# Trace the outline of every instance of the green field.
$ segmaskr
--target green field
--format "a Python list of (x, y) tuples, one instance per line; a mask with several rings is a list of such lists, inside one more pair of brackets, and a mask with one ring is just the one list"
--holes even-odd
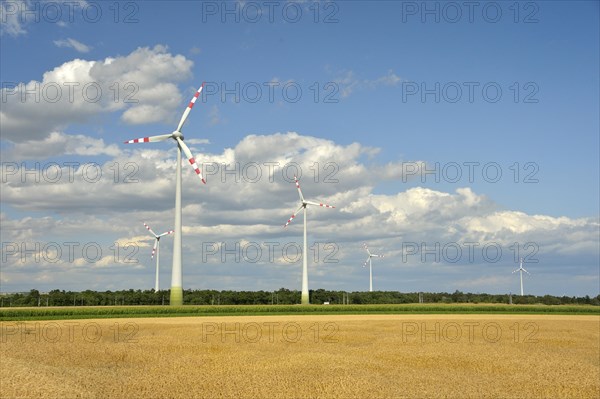
[(443, 314), (447, 313), (458, 314), (567, 314), (600, 315), (600, 307), (587, 305), (514, 305), (492, 304), (395, 304), (391, 305), (254, 305), (188, 306), (175, 307), (167, 306), (115, 306), (93, 307), (40, 307), (18, 308), (0, 308), (0, 321), (77, 319), (106, 318), (157, 317), (213, 316), (256, 315), (356, 314)]

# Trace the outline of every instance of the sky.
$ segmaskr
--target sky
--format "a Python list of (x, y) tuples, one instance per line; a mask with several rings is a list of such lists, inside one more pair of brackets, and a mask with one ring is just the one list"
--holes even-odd
[[(523, 256), (525, 294), (595, 296), (600, 292), (599, 2), (592, 1), (475, 2), (347, 1), (139, 1), (108, 2), (2, 1), (0, 61), (1, 84), (0, 137), (2, 189), (0, 193), (1, 250), (0, 291), (153, 289), (155, 262), (151, 257), (153, 240), (144, 227), (144, 221), (158, 233), (173, 229), (176, 156), (175, 142), (124, 144), (126, 140), (172, 132), (197, 88), (205, 86), (182, 131), (208, 182), (204, 185), (183, 162), (183, 289), (252, 290), (301, 289), (302, 214), (284, 229), (283, 225), (300, 204), (293, 178), (297, 173), (305, 198), (334, 205), (335, 209), (308, 208), (309, 288), (366, 292), (370, 281), (363, 244), (385, 257), (373, 259), (374, 290), (517, 293), (519, 258)], [(172, 235), (160, 240), (160, 287), (170, 287)]]

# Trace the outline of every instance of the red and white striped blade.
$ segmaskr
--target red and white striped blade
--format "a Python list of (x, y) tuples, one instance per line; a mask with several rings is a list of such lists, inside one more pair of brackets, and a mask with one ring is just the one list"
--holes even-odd
[(304, 207), (304, 205), (301, 205), (298, 209), (288, 220), (284, 226), (284, 228), (288, 226), (293, 220), (296, 216)]
[(154, 245), (151, 256), (151, 258), (152, 260), (155, 254), (158, 243), (159, 242), (158, 239), (155, 239)]
[(295, 182), (298, 192), (299, 196), (302, 202), (304, 202), (305, 201), (302, 193), (301, 190), (298, 178), (295, 175), (294, 178)]
[(364, 242), (363, 247), (367, 252), (370, 256), (371, 254), (366, 243), (365, 244)]
[(148, 231), (154, 235), (156, 238), (157, 236), (157, 235), (144, 221), (144, 225)]
[(204, 84), (204, 82), (196, 92), (190, 101), (182, 116), (176, 131), (180, 131), (183, 126), (190, 112), (198, 98), (203, 88)]
[(165, 232), (159, 235), (158, 237), (160, 237), (174, 233), (174, 231), (172, 230)]
[(335, 206), (330, 205), (322, 203), (320, 203), (309, 201), (304, 201), (308, 204), (312, 205), (319, 206), (327, 208), (335, 208)]
[(369, 261), (370, 257), (370, 255), (366, 260), (363, 265), (363, 267), (366, 267)]
[(187, 146), (184, 142), (184, 141), (177, 137), (175, 138), (183, 150), (190, 164), (203, 183), (206, 184), (206, 182), (202, 175), (201, 171), (198, 166), (191, 152)]
[(129, 140), (124, 142), (126, 144), (141, 143), (152, 142), (156, 142), (163, 141), (167, 139), (172, 137), (172, 134), (167, 134), (163, 135), (153, 136), (141, 138)]

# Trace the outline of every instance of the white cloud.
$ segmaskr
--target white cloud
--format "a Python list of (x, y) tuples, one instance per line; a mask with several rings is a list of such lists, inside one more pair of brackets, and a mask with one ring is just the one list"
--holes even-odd
[(82, 123), (93, 117), (110, 112), (122, 111), (122, 119), (125, 123), (136, 124), (155, 122), (162, 119), (175, 119), (181, 112), (182, 97), (175, 83), (190, 77), (193, 63), (182, 56), (169, 54), (165, 46), (156, 46), (152, 48), (139, 48), (128, 55), (96, 61), (77, 59), (67, 62), (43, 74), (42, 80), (16, 83), (14, 89), (6, 84), (2, 91), (3, 105), (0, 115), (4, 139), (13, 142), (21, 142), (34, 139), (42, 140), (54, 131), (61, 130), (74, 123)]
[(494, 292), (494, 287), (502, 286), (506, 286), (510, 284), (510, 282), (514, 280), (514, 276), (507, 275), (501, 276), (495, 276), (486, 275), (473, 278), (468, 278), (461, 280), (456, 281), (456, 289), (460, 291), (467, 292)]
[(366, 82), (372, 86), (374, 88), (381, 85), (388, 86), (395, 86), (399, 83), (401, 82), (401, 78), (399, 77), (390, 69), (387, 74), (380, 77), (376, 79), (371, 81)]
[(67, 38), (67, 39), (56, 40), (52, 42), (58, 47), (63, 47), (72, 48), (81, 53), (86, 53), (90, 51), (91, 47), (71, 38)]
[[(0, 35), (8, 34), (10, 36), (16, 37), (27, 34), (27, 28), (31, 23), (38, 22), (43, 18), (44, 12), (44, 1), (20, 0), (12, 0), (10, 1), (4, 1), (0, 2)], [(62, 13), (64, 19), (72, 17), (73, 15), (77, 16), (77, 13), (71, 14), (67, 10), (79, 10), (89, 5), (85, 0), (75, 0), (68, 2), (69, 6)], [(55, 22), (60, 27), (64, 27), (67, 25), (63, 19)], [(64, 4), (56, 5), (59, 7), (64, 6)]]
[(62, 155), (100, 156), (105, 155), (113, 157), (118, 157), (122, 152), (116, 144), (105, 144), (104, 139), (97, 139), (82, 135), (70, 135), (60, 132), (53, 132), (42, 140), (29, 140), (12, 144), (6, 149), (1, 151), (3, 160), (8, 161), (43, 160)]
[(334, 80), (338, 85), (340, 92), (340, 96), (343, 98), (347, 98), (358, 89), (368, 88), (369, 89), (375, 89), (381, 86), (395, 86), (401, 82), (401, 78), (394, 73), (393, 70), (388, 70), (387, 74), (386, 74), (374, 79), (361, 79), (351, 70), (343, 70), (337, 72)]
[[(574, 218), (527, 214), (516, 210), (506, 210), (492, 200), (468, 187), (459, 187), (452, 192), (416, 187), (387, 194), (375, 194), (374, 189), (386, 179), (400, 179), (402, 175), (375, 173), (386, 166), (363, 163), (363, 158), (377, 150), (357, 143), (341, 145), (330, 140), (290, 132), (245, 137), (233, 147), (214, 154), (194, 152), (207, 175), (208, 184), (202, 185), (190, 168), (184, 165), (183, 190), (184, 265), (186, 287), (235, 288), (232, 281), (246, 289), (267, 289), (294, 284), (299, 264), (288, 262), (280, 251), (284, 245), (301, 243), (301, 217), (284, 230), (283, 225), (298, 205), (298, 197), (291, 177), (299, 166), (302, 173), (300, 184), (306, 198), (333, 204), (337, 209), (310, 208), (309, 241), (338, 244), (337, 265), (315, 264), (312, 287), (344, 287), (363, 275), (361, 243), (366, 241), (386, 258), (377, 263), (378, 287), (408, 278), (437, 285), (437, 289), (510, 290), (511, 279), (501, 273), (512, 273), (514, 262), (510, 246), (514, 243), (536, 242), (541, 265), (560, 274), (562, 269), (550, 263), (556, 259), (578, 259), (580, 265), (567, 272), (574, 276), (590, 276), (589, 261), (598, 258), (597, 232), (600, 224), (596, 218)], [(59, 269), (65, 272), (72, 270), (87, 276), (83, 281), (80, 274), (61, 276), (77, 286), (93, 287), (102, 269), (113, 267), (122, 287), (137, 283), (151, 287), (154, 277), (149, 271), (148, 239), (142, 221), (161, 231), (173, 227), (175, 149), (149, 143), (118, 150), (98, 139), (54, 133), (44, 145), (48, 148), (73, 144), (69, 151), (75, 154), (103, 152), (111, 158), (102, 165), (102, 179), (94, 183), (84, 180), (82, 167), (74, 170), (74, 181), (32, 182), (18, 173), (6, 177), (0, 197), (5, 213), (1, 215), (3, 241), (28, 242), (99, 242), (106, 253), (116, 241), (121, 247), (130, 242), (139, 247), (139, 263), (134, 266), (112, 262), (106, 254), (93, 266), (83, 258), (73, 263), (63, 262)], [(403, 262), (403, 243), (423, 243), (432, 244), (479, 242), (479, 263), (448, 264), (414, 256)], [(217, 254), (205, 262), (219, 265), (218, 269), (205, 269), (203, 258), (203, 245), (212, 242), (231, 248), (237, 243), (258, 243), (268, 255), (264, 242), (275, 242), (280, 246), (274, 261), (262, 260), (256, 263), (225, 261)], [(24, 284), (19, 272), (33, 276), (55, 266), (28, 263), (20, 264), (11, 261), (3, 265), (4, 277), (14, 285)], [(496, 272), (481, 260), (481, 246), (489, 241), (501, 245), (505, 252)], [(136, 182), (124, 183), (127, 162), (134, 165), (132, 176)], [(267, 275), (273, 287), (256, 286), (254, 282)], [(230, 279), (236, 273), (252, 273), (252, 280)], [(168, 243), (160, 247), (164, 257), (169, 258), (172, 244)], [(14, 211), (40, 216), (22, 217), (8, 216)], [(534, 263), (528, 270), (536, 275), (543, 274)], [(206, 144), (205, 139), (188, 139), (189, 144)], [(328, 162), (335, 163), (336, 169), (326, 169)], [(121, 173), (115, 182), (115, 165)], [(254, 181), (258, 165), (261, 175)], [(435, 277), (429, 268), (436, 264)], [(208, 165), (215, 167), (209, 175)]]
[(185, 141), (188, 145), (197, 145), (206, 144), (210, 144), (210, 140), (206, 139), (186, 139)]
[(224, 122), (224, 120), (221, 115), (220, 112), (219, 108), (215, 105), (213, 105), (210, 109), (208, 115), (210, 119), (210, 125), (213, 126), (220, 124)]
[(14, 37), (26, 34), (25, 26), (26, 22), (22, 21), (20, 10), (30, 8), (32, 2), (28, 0), (18, 0), (12, 1), (0, 2), (0, 34), (7, 34)]
[(345, 71), (335, 78), (335, 82), (339, 85), (340, 90), (340, 94), (342, 98), (346, 98), (352, 94), (355, 89), (359, 86), (360, 82), (356, 77), (353, 71)]

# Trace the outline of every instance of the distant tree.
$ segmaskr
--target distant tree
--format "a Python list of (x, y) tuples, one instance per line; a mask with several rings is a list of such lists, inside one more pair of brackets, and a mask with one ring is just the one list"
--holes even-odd
[(31, 289), (29, 293), (27, 295), (24, 300), (25, 302), (25, 306), (37, 306), (40, 295), (39, 291), (35, 289)]

